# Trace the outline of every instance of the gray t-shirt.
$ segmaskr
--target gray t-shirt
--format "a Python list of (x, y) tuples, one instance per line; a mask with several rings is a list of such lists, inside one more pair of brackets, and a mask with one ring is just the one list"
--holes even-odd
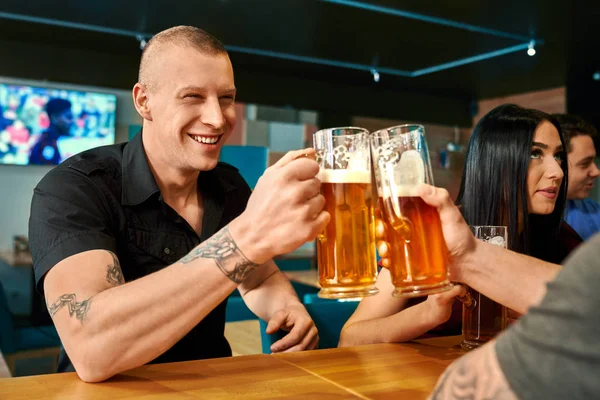
[(600, 398), (600, 234), (596, 236), (580, 247), (566, 260), (564, 268), (553, 282), (548, 283), (548, 292), (539, 306), (532, 308), (519, 322), (497, 338), (496, 351), (500, 365), (512, 389), (520, 399), (587, 399)]

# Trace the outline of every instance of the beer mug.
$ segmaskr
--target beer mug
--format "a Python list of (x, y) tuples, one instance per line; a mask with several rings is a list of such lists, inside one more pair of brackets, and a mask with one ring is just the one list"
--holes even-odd
[(374, 202), (371, 179), (371, 159), (368, 131), (361, 128), (346, 127), (321, 130), (314, 134), (314, 144), (320, 169), (321, 191), (326, 201), (325, 210), (332, 216), (323, 233), (317, 236), (317, 250), (320, 290), (318, 296), (324, 298), (350, 298), (363, 297), (376, 294), (378, 290), (375, 286), (377, 270), (374, 231)]
[[(462, 349), (470, 350), (478, 347), (490, 340), (500, 332), (505, 329), (507, 322), (507, 308), (490, 299), (471, 288), (467, 287), (469, 297), (471, 301), (467, 303), (463, 303), (462, 328), (463, 338), (461, 345)], [(507, 230), (506, 226), (471, 226), (471, 229), (477, 239), (485, 241), (492, 244), (506, 248), (507, 246)]]
[(395, 288), (393, 297), (414, 297), (437, 293), (449, 290), (452, 286), (447, 268), (448, 252), (442, 233), (440, 218), (436, 208), (428, 205), (417, 195), (417, 188), (424, 183), (434, 185), (423, 125), (401, 125), (377, 131), (371, 135), (371, 144), (378, 194), (378, 224), (383, 224), (383, 232), (377, 231), (378, 237), (388, 246), (383, 265), (388, 268)]

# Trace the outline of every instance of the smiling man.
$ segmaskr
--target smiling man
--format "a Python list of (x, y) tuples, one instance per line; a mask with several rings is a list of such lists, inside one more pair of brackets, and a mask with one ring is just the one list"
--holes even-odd
[(35, 189), (30, 217), (30, 241), (38, 289), (43, 292), (64, 347), (59, 362), (59, 371), (76, 371), (83, 381), (99, 382), (121, 372), (151, 362), (169, 362), (228, 356), (232, 354), (224, 334), (226, 299), (237, 287), (251, 311), (268, 322), (268, 334), (282, 329), (290, 332), (270, 348), (274, 352), (316, 348), (318, 340), (317, 329), (288, 282), (271, 258), (290, 251), (315, 238), (329, 220), (320, 191), (317, 162), (303, 155), (315, 153), (311, 148), (289, 153), (264, 173), (253, 193), (235, 168), (218, 162), (220, 151), (236, 123), (233, 67), (223, 46), (216, 38), (197, 28), (181, 26), (163, 31), (150, 40), (142, 55), (138, 80), (133, 89), (134, 106), (143, 119), (143, 131), (128, 143), (94, 149), (71, 158), (46, 175)]
[(595, 163), (596, 154), (594, 140), (598, 135), (595, 127), (579, 117), (573, 115), (559, 114), (555, 116), (559, 123), (567, 145), (569, 167), (568, 188), (567, 197), (568, 201), (565, 210), (565, 219), (578, 233), (585, 241), (600, 230), (600, 204), (593, 200), (588, 198), (596, 179), (600, 175), (600, 171)]

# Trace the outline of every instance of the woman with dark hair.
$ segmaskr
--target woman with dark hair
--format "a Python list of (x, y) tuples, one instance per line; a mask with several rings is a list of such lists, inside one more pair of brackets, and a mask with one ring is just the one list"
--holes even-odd
[(469, 225), (506, 225), (508, 229), (508, 248), (549, 262), (560, 263), (582, 241), (575, 231), (562, 220), (566, 202), (568, 167), (566, 159), (565, 144), (559, 125), (552, 116), (541, 111), (523, 108), (516, 105), (508, 104), (497, 107), (484, 116), (476, 126), (468, 144), (461, 185), (456, 202)]
[[(562, 219), (566, 199), (568, 170), (565, 152), (565, 145), (558, 123), (546, 113), (509, 104), (500, 106), (486, 114), (477, 124), (469, 141), (461, 185), (457, 202), (467, 223), (471, 225), (508, 225), (508, 248), (553, 263), (560, 263), (583, 240)], [(393, 287), (389, 272), (383, 268), (376, 283), (381, 292), (377, 295), (363, 299), (356, 311), (343, 327), (339, 345), (346, 346), (382, 342), (411, 340), (424, 334), (435, 335), (460, 334), (463, 306), (452, 297), (464, 294), (460, 285), (447, 292), (430, 296), (425, 300), (407, 300), (390, 296)], [(517, 313), (511, 313), (511, 317), (516, 317)]]

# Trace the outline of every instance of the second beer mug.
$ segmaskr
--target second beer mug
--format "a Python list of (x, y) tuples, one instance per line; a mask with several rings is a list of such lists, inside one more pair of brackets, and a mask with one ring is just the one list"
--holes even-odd
[(382, 264), (389, 269), (395, 289), (393, 293), (394, 297), (413, 297), (442, 292), (451, 288), (447, 266), (448, 251), (442, 233), (440, 218), (436, 208), (428, 205), (417, 195), (417, 188), (424, 183), (433, 185), (433, 181), (427, 146), (424, 135), (424, 128), (419, 125), (402, 125), (375, 132), (371, 139), (378, 193), (378, 212), (385, 232), (377, 232), (387, 244), (387, 253)]
[(377, 272), (374, 230), (374, 203), (371, 180), (371, 162), (368, 133), (365, 129), (348, 127), (322, 130), (314, 133), (314, 144), (320, 169), (319, 177), (322, 183), (322, 193), (326, 200), (325, 210), (330, 214), (331, 218), (323, 233), (318, 236), (317, 241), (318, 264), (321, 289), (317, 296), (325, 298), (349, 298), (369, 296), (378, 293), (378, 289), (374, 286)]

